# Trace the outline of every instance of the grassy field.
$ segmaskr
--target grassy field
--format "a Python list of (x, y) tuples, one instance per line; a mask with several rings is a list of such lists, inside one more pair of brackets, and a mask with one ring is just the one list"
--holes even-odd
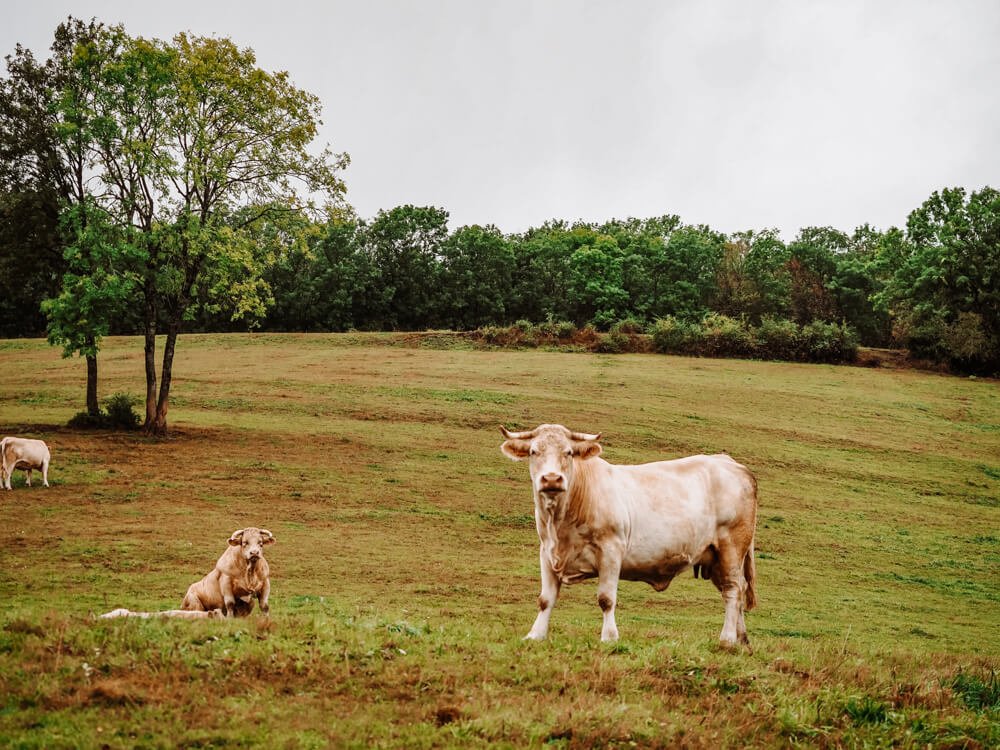
[[(7, 747), (621, 747), (869, 746), (978, 748), (1000, 745), (1000, 390), (999, 383), (909, 371), (634, 355), (452, 350), (400, 345), (393, 336), (232, 335), (182, 337), (177, 353), (169, 439), (74, 431), (62, 426), (82, 405), (85, 367), (39, 341), (0, 341), (0, 433), (44, 438), (52, 448), (51, 488), (26, 488), (19, 472), (14, 491), (0, 495), (0, 745)], [(605, 458), (622, 464), (724, 449), (757, 473), (761, 500), (757, 544), (760, 607), (747, 617), (753, 652), (725, 653), (716, 647), (724, 611), (714, 586), (685, 575), (660, 595), (644, 584), (622, 582), (618, 606), (619, 644), (602, 646), (594, 581), (563, 589), (546, 643), (525, 643), (539, 589), (537, 547), (527, 470), (500, 455), (498, 423), (522, 429), (547, 421), (604, 433)], [(118, 607), (162, 609), (177, 607), (187, 586), (210, 569), (232, 531), (250, 524), (271, 529), (272, 617), (223, 622), (95, 621), (93, 615)], [(111, 338), (101, 355), (103, 394), (143, 389), (141, 341)]]

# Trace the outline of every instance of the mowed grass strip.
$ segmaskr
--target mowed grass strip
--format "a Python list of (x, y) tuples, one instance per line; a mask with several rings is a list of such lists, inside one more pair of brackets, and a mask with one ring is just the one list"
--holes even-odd
[[(245, 747), (704, 746), (865, 745), (986, 747), (1000, 743), (997, 677), (1000, 664), (1000, 395), (997, 382), (906, 371), (631, 355), (445, 350), (399, 346), (400, 336), (229, 335), (184, 337), (177, 353), (169, 439), (62, 428), (82, 402), (84, 366), (40, 342), (0, 342), (0, 432), (44, 438), (52, 448), (51, 488), (25, 488), (19, 471), (14, 492), (1, 494), (0, 554), (0, 744), (16, 747)], [(660, 595), (638, 582), (621, 584), (618, 614), (622, 640), (612, 648), (599, 643), (600, 618), (594, 582), (563, 588), (547, 643), (524, 644), (538, 593), (537, 544), (526, 468), (501, 456), (497, 424), (527, 428), (546, 420), (603, 433), (606, 459), (633, 462), (726, 450), (758, 474), (761, 502), (757, 542), (760, 606), (747, 618), (754, 653), (723, 653), (715, 647), (724, 612), (712, 585), (685, 576)], [(250, 524), (273, 530), (271, 619), (203, 623), (95, 621), (90, 616), (117, 607), (164, 609), (177, 606), (187, 586), (211, 568), (232, 531)], [(102, 392), (139, 391), (143, 383), (141, 341), (111, 338), (102, 353)]]

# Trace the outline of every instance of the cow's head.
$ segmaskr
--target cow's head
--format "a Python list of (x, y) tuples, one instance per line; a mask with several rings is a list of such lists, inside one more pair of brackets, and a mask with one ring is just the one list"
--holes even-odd
[(529, 431), (521, 432), (512, 432), (501, 426), (501, 431), (506, 439), (500, 450), (512, 460), (518, 461), (528, 458), (530, 471), (535, 497), (549, 508), (554, 505), (571, 489), (575, 468), (575, 459), (586, 460), (600, 455), (603, 449), (599, 443), (600, 435), (574, 432), (561, 425), (543, 424)]
[(249, 565), (254, 565), (263, 555), (263, 547), (275, 541), (273, 534), (268, 530), (249, 527), (234, 532), (229, 539), (229, 545), (241, 547), (241, 555)]

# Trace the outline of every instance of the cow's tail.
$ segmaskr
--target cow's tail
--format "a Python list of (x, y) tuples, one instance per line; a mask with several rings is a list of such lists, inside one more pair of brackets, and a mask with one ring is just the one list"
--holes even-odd
[(755, 544), (758, 504), (758, 487), (756, 479), (752, 473), (744, 468), (748, 482), (746, 488), (748, 499), (751, 505), (750, 526), (751, 537), (747, 552), (743, 561), (743, 570), (746, 586), (744, 600), (745, 611), (753, 610), (757, 604), (756, 585)]
[(757, 603), (755, 586), (756, 570), (755, 562), (754, 541), (752, 538), (747, 554), (744, 559), (744, 576), (746, 581), (745, 600), (745, 611), (753, 610)]

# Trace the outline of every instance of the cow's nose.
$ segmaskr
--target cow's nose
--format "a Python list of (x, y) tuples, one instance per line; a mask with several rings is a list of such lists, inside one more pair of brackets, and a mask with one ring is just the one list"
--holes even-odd
[(540, 491), (544, 493), (555, 493), (564, 491), (564, 479), (562, 475), (555, 473), (544, 474), (540, 479)]

